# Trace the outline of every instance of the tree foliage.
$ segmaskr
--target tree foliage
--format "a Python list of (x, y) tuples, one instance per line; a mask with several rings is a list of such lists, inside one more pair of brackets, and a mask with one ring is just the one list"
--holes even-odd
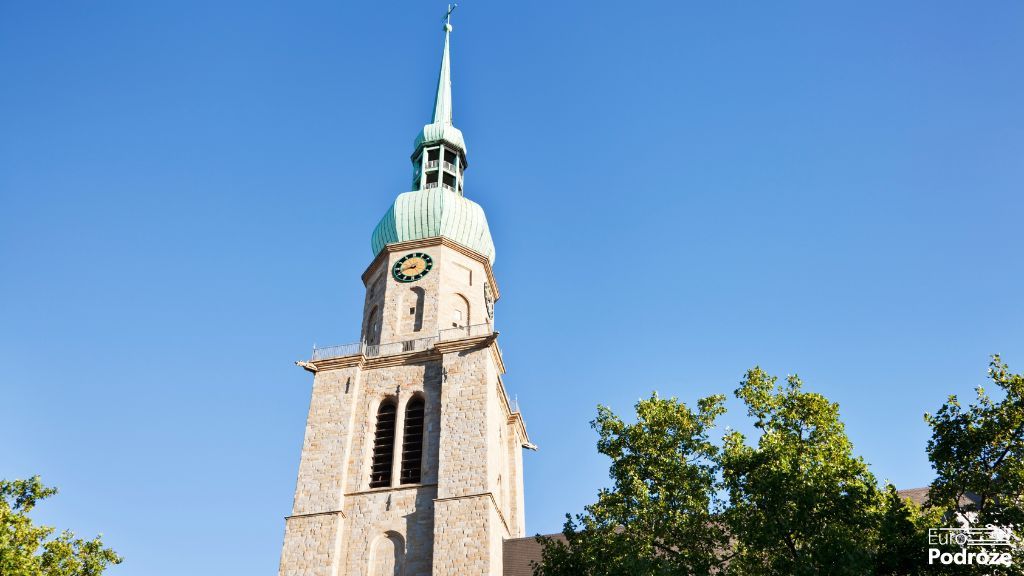
[[(542, 563), (534, 568), (538, 576), (603, 575), (772, 576), (850, 575), (905, 576), (961, 572), (927, 565), (927, 529), (943, 525), (943, 508), (922, 508), (889, 486), (881, 487), (864, 460), (855, 454), (836, 405), (820, 394), (804, 391), (802, 382), (793, 375), (781, 383), (756, 366), (747, 372), (734, 394), (743, 404), (757, 436), (750, 440), (737, 431), (727, 431), (718, 443), (711, 438), (717, 421), (725, 412), (723, 396), (700, 399), (695, 412), (678, 400), (652, 397), (636, 403), (636, 423), (628, 424), (602, 405), (591, 425), (599, 434), (598, 451), (610, 458), (612, 486), (599, 492), (598, 501), (575, 518), (567, 516), (562, 539), (539, 537), (544, 546)], [(1022, 381), (1000, 365), (993, 367), (993, 378), (1009, 390), (1004, 402), (981, 401), (979, 409), (960, 410), (953, 399), (930, 420), (936, 431), (928, 453), (943, 463), (934, 490), (937, 498), (955, 498), (964, 491), (986, 486), (992, 518), (1012, 518), (1008, 499), (1017, 498), (1019, 511), (1021, 411)], [(981, 464), (1000, 472), (983, 475), (963, 473), (963, 468)], [(974, 456), (967, 464), (953, 465), (966, 453)]]
[(612, 459), (610, 472), (614, 488), (599, 491), (598, 501), (575, 519), (567, 516), (564, 532), (566, 543), (551, 539), (544, 548), (544, 564), (537, 573), (544, 576), (585, 573), (595, 575), (706, 574), (722, 564), (726, 538), (724, 527), (714, 520), (721, 505), (715, 489), (716, 483), (718, 448), (710, 441), (709, 432), (718, 416), (724, 412), (722, 396), (700, 399), (696, 413), (674, 399), (661, 399), (656, 395), (637, 404), (637, 423), (627, 424), (602, 405), (592, 425), (599, 433), (598, 450)]
[(747, 444), (744, 436), (736, 431), (726, 435), (721, 468), (730, 503), (725, 517), (736, 542), (736, 555), (729, 572), (737, 574), (791, 575), (834, 574), (863, 574), (869, 571), (874, 559), (873, 549), (863, 541), (877, 524), (881, 501), (877, 482), (862, 459), (854, 456), (852, 445), (839, 418), (839, 407), (819, 394), (804, 392), (799, 378), (791, 375), (782, 386), (758, 367), (749, 371), (734, 395), (742, 400), (760, 436), (755, 447)]
[(988, 371), (989, 378), (1002, 392), (1003, 400), (995, 402), (980, 385), (976, 390), (976, 403), (964, 408), (954, 395), (934, 414), (924, 417), (933, 430), (927, 451), (937, 475), (929, 495), (932, 503), (957, 512), (983, 526), (989, 524), (1024, 526), (1024, 390), (1024, 375), (1012, 374), (998, 356), (994, 356)]
[[(947, 521), (953, 520), (966, 527), (1011, 527), (1018, 537), (1024, 536), (1024, 375), (1012, 373), (996, 354), (989, 364), (988, 376), (1003, 398), (997, 402), (980, 386), (976, 388), (976, 401), (965, 408), (954, 394), (934, 415), (926, 414), (925, 419), (932, 429), (932, 436), (927, 445), (927, 452), (936, 474), (929, 495), (929, 504), (945, 513)], [(1018, 540), (1016, 547), (1016, 564), (1008, 569), (992, 569), (993, 574), (1024, 574), (1024, 549)]]
[(57, 493), (56, 488), (44, 486), (37, 476), (26, 480), (0, 481), (0, 574), (7, 576), (98, 576), (111, 564), (119, 564), (122, 560), (114, 551), (104, 546), (99, 536), (89, 540), (76, 538), (72, 532), (66, 530), (55, 535), (56, 528), (34, 525), (28, 515), (38, 502)]

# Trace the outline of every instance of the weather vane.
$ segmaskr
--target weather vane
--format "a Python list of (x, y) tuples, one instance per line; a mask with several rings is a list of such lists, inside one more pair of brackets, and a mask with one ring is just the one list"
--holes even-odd
[(448, 30), (452, 29), (451, 28), (450, 21), (450, 17), (452, 13), (458, 6), (457, 2), (456, 4), (449, 4), (447, 12), (444, 18), (445, 25)]

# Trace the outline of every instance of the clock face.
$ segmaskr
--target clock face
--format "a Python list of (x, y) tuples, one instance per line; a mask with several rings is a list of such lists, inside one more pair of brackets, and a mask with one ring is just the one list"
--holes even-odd
[(400, 259), (393, 265), (392, 272), (394, 278), (400, 282), (413, 282), (418, 280), (427, 275), (432, 268), (433, 264), (432, 258), (428, 254), (416, 252), (408, 254)]

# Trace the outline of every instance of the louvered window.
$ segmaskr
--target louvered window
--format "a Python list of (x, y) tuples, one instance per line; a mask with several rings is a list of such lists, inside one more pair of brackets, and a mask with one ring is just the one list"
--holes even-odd
[(370, 488), (386, 487), (391, 485), (391, 481), (394, 451), (395, 435), (396, 405), (391, 401), (385, 401), (378, 408), (370, 483)]
[(405, 413), (400, 480), (400, 484), (414, 484), (421, 482), (421, 472), (423, 437), (424, 409), (424, 403), (421, 398), (415, 397), (408, 402)]

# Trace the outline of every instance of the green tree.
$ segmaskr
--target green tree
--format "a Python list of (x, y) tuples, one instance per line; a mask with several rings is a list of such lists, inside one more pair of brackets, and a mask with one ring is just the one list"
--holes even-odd
[(722, 504), (717, 497), (716, 484), (718, 448), (709, 440), (709, 433), (716, 418), (724, 412), (722, 395), (700, 399), (696, 413), (675, 399), (660, 399), (656, 394), (636, 404), (636, 424), (626, 424), (608, 408), (600, 405), (597, 418), (590, 424), (599, 433), (598, 450), (612, 459), (610, 470), (613, 488), (600, 490), (597, 501), (574, 519), (567, 515), (564, 531), (565, 541), (543, 538), (543, 562), (534, 572), (541, 576), (576, 575), (700, 575), (714, 573), (722, 565), (727, 549), (726, 529), (717, 519)]
[(575, 518), (568, 516), (561, 539), (539, 537), (544, 546), (542, 562), (534, 571), (538, 576), (585, 575), (787, 576), (796, 575), (913, 575), (921, 561), (928, 514), (890, 489), (883, 493), (863, 459), (856, 457), (839, 416), (839, 407), (819, 394), (805, 392), (796, 376), (781, 384), (758, 367), (747, 372), (734, 395), (743, 402), (759, 436), (753, 445), (739, 432), (727, 432), (719, 445), (710, 438), (716, 421), (726, 412), (722, 395), (701, 399), (695, 412), (674, 398), (666, 400), (654, 396), (636, 403), (636, 424), (627, 424), (603, 405), (591, 425), (599, 434), (598, 451), (610, 458), (612, 486), (599, 492), (598, 501)]
[[(946, 524), (964, 524), (974, 527), (998, 526), (1011, 527), (1018, 537), (1024, 536), (1024, 375), (1012, 373), (996, 354), (990, 362), (988, 377), (1001, 392), (1002, 400), (994, 401), (982, 386), (976, 387), (976, 402), (965, 407), (952, 395), (934, 415), (926, 414), (925, 419), (932, 429), (932, 436), (928, 443), (927, 452), (936, 474), (929, 493), (929, 504), (946, 513)], [(1024, 574), (1023, 549), (1018, 542), (1016, 549), (1016, 566), (1000, 571), (992, 570), (993, 574)]]
[(877, 532), (876, 564), (874, 573), (878, 576), (914, 576), (937, 573), (934, 567), (928, 567), (926, 542), (927, 530), (941, 525), (941, 512), (933, 508), (924, 508), (897, 493), (896, 488), (890, 484), (886, 488), (881, 516)]
[(802, 391), (801, 381), (794, 375), (778, 386), (776, 379), (757, 367), (749, 371), (734, 394), (742, 400), (760, 435), (754, 447), (737, 431), (725, 435), (721, 469), (731, 505), (724, 515), (737, 548), (729, 570), (734, 574), (794, 576), (811, 575), (858, 575), (871, 573), (875, 558), (874, 536), (879, 520), (882, 501), (877, 482), (862, 458), (856, 457), (839, 416), (838, 406), (819, 394)]
[(28, 515), (37, 502), (58, 493), (55, 488), (44, 486), (38, 476), (26, 480), (0, 481), (0, 574), (7, 576), (96, 576), (102, 574), (109, 564), (119, 564), (122, 560), (113, 550), (104, 547), (99, 536), (90, 540), (77, 539), (71, 531), (64, 531), (54, 536), (55, 528), (34, 525)]

